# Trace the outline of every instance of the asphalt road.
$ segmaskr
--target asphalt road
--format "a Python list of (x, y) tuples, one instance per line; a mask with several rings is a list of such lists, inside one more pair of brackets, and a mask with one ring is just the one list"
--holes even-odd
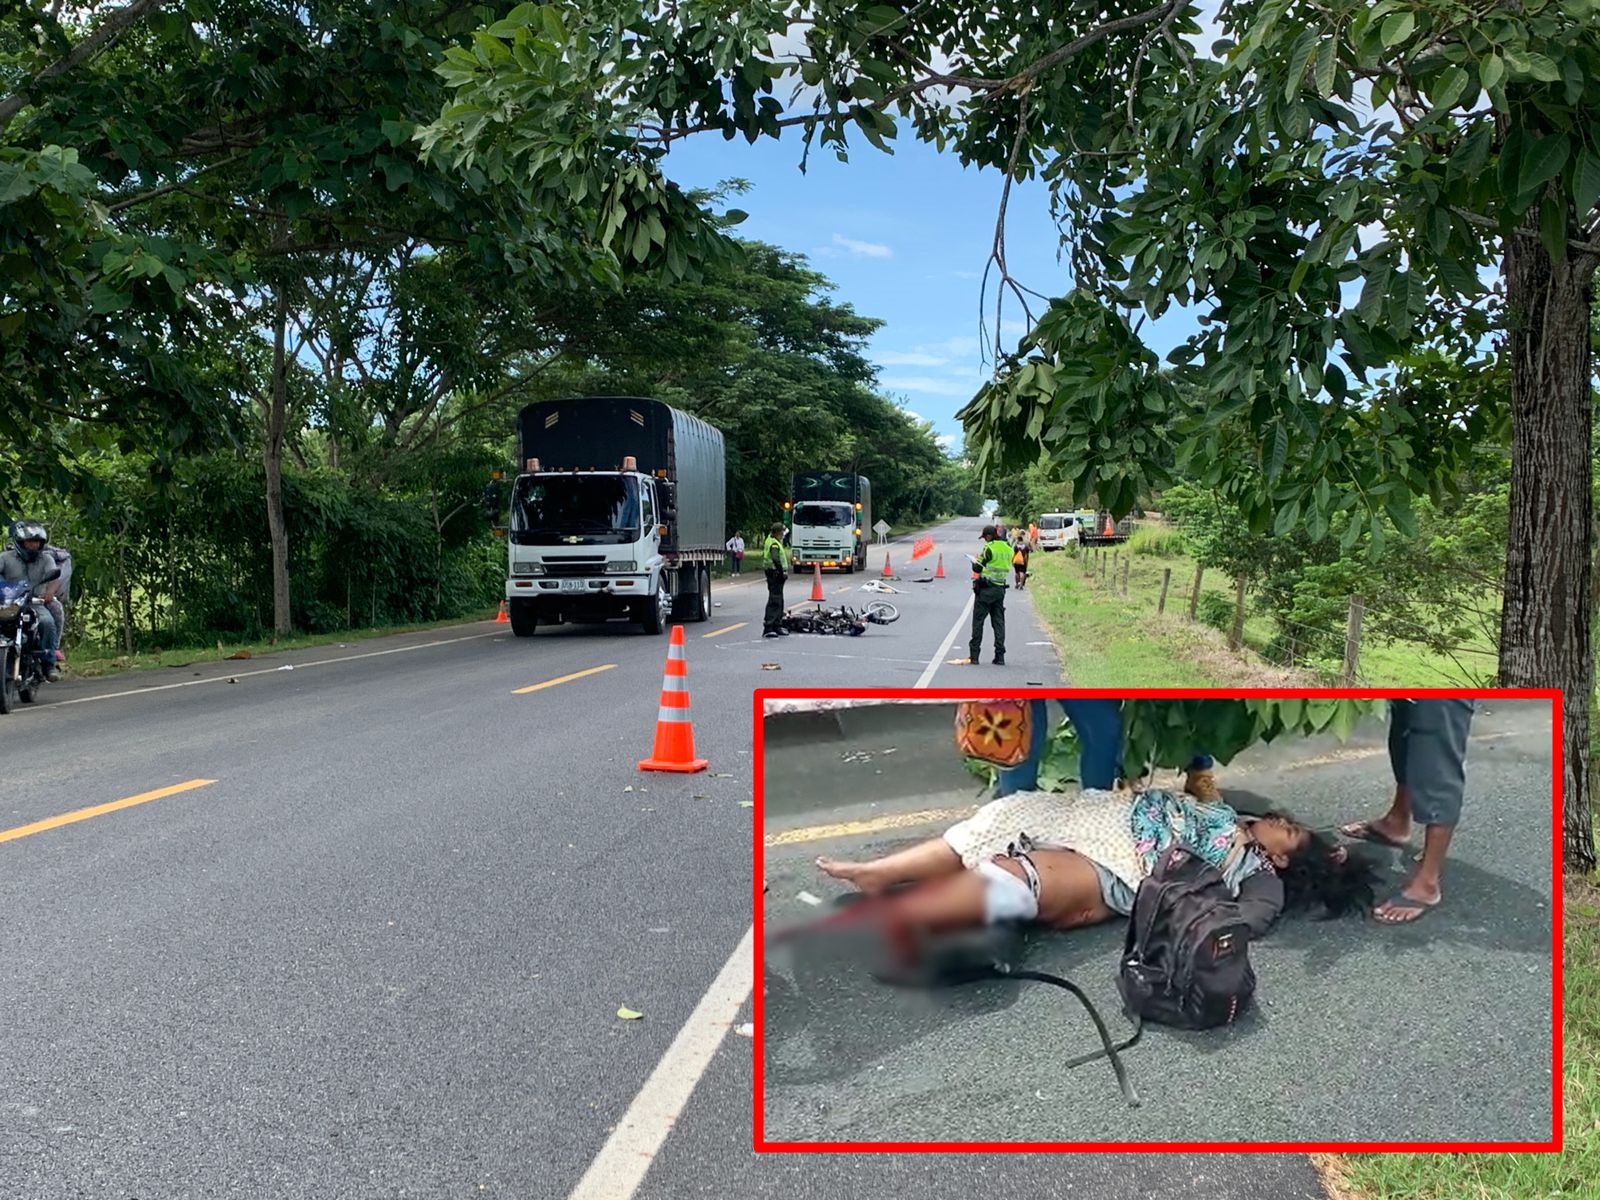
[[(934, 993), (881, 987), (839, 945), (805, 941), (773, 950), (765, 963), (765, 1136), (772, 1141), (1386, 1141), (1548, 1141), (1552, 1125), (1552, 843), (1551, 740), (1548, 702), (1485, 702), (1474, 724), (1466, 813), (1452, 848), (1444, 906), (1411, 928), (1289, 918), (1253, 947), (1261, 1009), (1231, 1031), (1193, 1035), (1153, 1029), (1125, 1058), (1144, 1104), (1128, 1109), (1105, 1062), (1064, 1072), (1056, 1064), (1099, 1045), (1077, 1001), (1054, 989), (1020, 982), (988, 983)], [(840, 714), (830, 729), (792, 717), (769, 717), (765, 872), (773, 888), (764, 908), (770, 929), (817, 913), (801, 892), (825, 901), (845, 889), (812, 867), (816, 853), (865, 858), (935, 835), (980, 802), (951, 745), (950, 710), (942, 708)], [(1381, 811), (1392, 788), (1381, 722), (1372, 722), (1344, 747), (1329, 738), (1294, 739), (1251, 750), (1222, 772), (1221, 784), (1246, 807), (1281, 806), (1320, 829)], [(1026, 965), (1066, 975), (1083, 986), (1117, 1031), (1123, 1027), (1113, 979), (1125, 927), (1121, 923), (1030, 938)], [(1403, 877), (1398, 854), (1374, 850), (1397, 886)]]
[[(1308, 1165), (1293, 1156), (940, 1156), (754, 1155), (752, 1042), (732, 1031), (750, 1021), (752, 856), (751, 692), (755, 687), (1059, 683), (1058, 668), (1023, 595), (1011, 598), (1010, 667), (958, 667), (968, 591), (959, 555), (976, 544), (976, 520), (935, 531), (951, 578), (926, 584), (897, 546), (903, 620), (855, 639), (760, 639), (761, 579), (717, 587), (713, 622), (686, 628), (696, 748), (712, 765), (701, 775), (646, 774), (667, 642), (625, 629), (562, 628), (523, 641), (490, 624), (49, 687), (39, 705), (0, 720), (19, 782), (0, 799), (0, 1196), (3, 1200), (466, 1197), (584, 1199), (757, 1196), (826, 1200), (912, 1184), (926, 1200), (981, 1194), (1057, 1194), (1096, 1200), (1175, 1195), (1190, 1200), (1319, 1195)], [(864, 580), (826, 577), (830, 600)], [(793, 581), (789, 600), (804, 604), (810, 582)]]

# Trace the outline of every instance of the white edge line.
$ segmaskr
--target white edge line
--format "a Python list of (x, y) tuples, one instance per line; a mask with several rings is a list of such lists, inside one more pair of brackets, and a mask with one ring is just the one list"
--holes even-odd
[(956, 638), (970, 619), (974, 598), (969, 596), (960, 616), (947, 635), (938, 650), (928, 664), (914, 686), (917, 690), (926, 688), (953, 645)]
[[(631, 1200), (738, 1014), (754, 987), (754, 929), (752, 925), (688, 1018), (572, 1192), (567, 1200)], [(960, 615), (915, 686), (924, 689), (970, 616), (973, 600), (969, 597)]]
[(688, 1018), (572, 1192), (568, 1200), (628, 1200), (634, 1195), (754, 985), (754, 929), (752, 925)]
[[(53, 702), (48, 707), (52, 709), (74, 704), (93, 702), (206, 684), (222, 682), (282, 671), (280, 667), (268, 667), (205, 679), (191, 680)], [(500, 636), (499, 630), (494, 632), (437, 640), (410, 646), (398, 647), (292, 665), (296, 670), (405, 652), (491, 637)]]

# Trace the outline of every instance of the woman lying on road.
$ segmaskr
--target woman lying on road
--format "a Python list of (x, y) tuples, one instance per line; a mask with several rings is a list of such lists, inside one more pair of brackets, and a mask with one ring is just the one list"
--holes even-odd
[(1221, 801), (1202, 801), (1181, 792), (1088, 790), (1074, 795), (1022, 791), (993, 801), (939, 838), (866, 863), (817, 859), (824, 873), (852, 884), (870, 898), (836, 919), (878, 918), (895, 934), (934, 933), (997, 923), (1031, 921), (1058, 928), (1076, 928), (1131, 914), (1135, 891), (1167, 846), (1181, 844), (1219, 869), (1237, 897), (1253, 937), (1262, 936), (1282, 912), (1321, 906), (1332, 917), (1372, 907), (1376, 870), (1283, 814), (1245, 816)]

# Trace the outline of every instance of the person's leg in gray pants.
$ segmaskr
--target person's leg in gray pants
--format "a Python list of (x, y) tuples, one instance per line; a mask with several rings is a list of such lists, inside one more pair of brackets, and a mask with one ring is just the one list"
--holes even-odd
[(1474, 702), (1466, 699), (1421, 699), (1390, 702), (1389, 752), (1396, 788), (1389, 812), (1378, 819), (1347, 824), (1340, 830), (1348, 837), (1406, 848), (1415, 823), (1424, 826), (1424, 847), (1419, 863), (1399, 893), (1379, 906), (1373, 915), (1381, 922), (1401, 925), (1418, 919), (1440, 903), (1442, 871), (1453, 832), (1460, 817), (1465, 787), (1465, 762)]

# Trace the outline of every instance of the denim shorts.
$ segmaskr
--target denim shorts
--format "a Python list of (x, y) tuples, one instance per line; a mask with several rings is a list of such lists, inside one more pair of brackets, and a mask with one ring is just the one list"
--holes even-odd
[(1126, 916), (1132, 914), (1135, 895), (1135, 890), (1109, 869), (1090, 859), (1098, 877), (1104, 902), (1111, 911)]

